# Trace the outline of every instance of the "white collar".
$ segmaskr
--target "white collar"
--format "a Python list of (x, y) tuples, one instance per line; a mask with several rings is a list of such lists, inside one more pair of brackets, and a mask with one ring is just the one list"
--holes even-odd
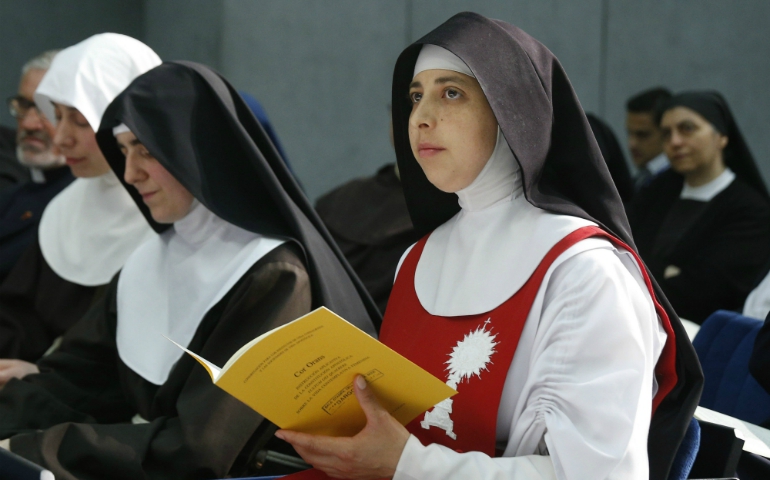
[(655, 175), (670, 167), (670, 163), (668, 158), (665, 153), (661, 153), (655, 157), (647, 163), (644, 167), (653, 175)]
[(76, 179), (49, 202), (44, 211), (39, 226), (39, 243), (44, 258), (55, 273), (67, 281), (86, 286), (96, 286), (106, 284), (120, 269), (130, 254), (140, 243), (155, 235), (133, 200), (112, 171), (99, 177)]
[(428, 239), (416, 269), (414, 281), (416, 294), (422, 306), (432, 315), (457, 316), (485, 313), (502, 304), (523, 286), (549, 250), (559, 241), (574, 230), (595, 223), (572, 216), (552, 214), (531, 205), (523, 194), (520, 169), (503, 135), (498, 132), (498, 140), (491, 158), (471, 185), (458, 192), (461, 211), (434, 231)]
[(680, 199), (688, 199), (706, 202), (710, 201), (717, 195), (727, 188), (733, 181), (736, 177), (733, 171), (726, 167), (725, 170), (717, 177), (711, 181), (703, 185), (696, 187), (690, 186), (685, 182), (680, 195)]
[(32, 182), (38, 184), (42, 184), (46, 183), (46, 178), (43, 170), (37, 167), (30, 167), (30, 174)]
[(166, 381), (173, 367), (183, 352), (165, 339), (164, 335), (182, 345), (188, 346), (206, 313), (229, 292), (238, 281), (257, 261), (285, 241), (250, 232), (225, 221), (196, 201), (188, 214), (170, 229), (140, 245), (126, 262), (118, 281), (117, 300), (118, 314), (116, 342), (120, 359), (135, 372), (151, 383), (161, 385)]

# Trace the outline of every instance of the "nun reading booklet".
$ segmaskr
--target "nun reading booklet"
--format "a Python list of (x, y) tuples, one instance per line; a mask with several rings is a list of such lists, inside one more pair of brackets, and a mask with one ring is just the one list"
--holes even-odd
[(440, 380), (322, 306), (308, 314), (252, 340), (235, 353), (222, 369), (177, 344), (206, 368), (215, 384), (247, 405), (281, 428), (316, 434), (336, 436), (353, 436), (366, 425), (366, 419), (355, 397), (352, 383), (356, 374), (363, 375), (383, 406), (402, 424), (406, 424), (423, 412), (457, 392)]

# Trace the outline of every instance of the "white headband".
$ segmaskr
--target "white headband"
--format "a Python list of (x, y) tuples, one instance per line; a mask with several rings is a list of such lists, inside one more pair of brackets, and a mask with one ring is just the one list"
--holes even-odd
[(428, 70), (437, 69), (454, 71), (475, 78), (475, 76), (467, 65), (457, 56), (444, 48), (430, 44), (423, 44), (415, 65), (413, 78), (423, 71)]
[(112, 131), (114, 136), (116, 136), (123, 133), (130, 132), (130, 130), (126, 125), (121, 123), (121, 124), (115, 127), (114, 127)]

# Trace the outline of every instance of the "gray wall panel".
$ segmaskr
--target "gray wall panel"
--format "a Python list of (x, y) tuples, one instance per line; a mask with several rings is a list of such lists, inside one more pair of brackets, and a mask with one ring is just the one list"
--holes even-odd
[[(0, 89), (5, 97), (15, 93), (22, 62), (44, 49), (68, 46), (96, 32), (114, 31), (142, 38), (165, 59), (188, 59), (214, 66), (238, 87), (260, 98), (271, 117), (298, 174), (311, 199), (351, 177), (373, 173), (378, 166), (394, 159), (387, 135), (388, 118), (385, 106), (389, 100), (392, 69), (398, 54), (408, 44), (459, 11), (471, 10), (516, 24), (550, 48), (561, 60), (586, 110), (603, 113), (623, 140), (624, 104), (629, 94), (659, 83), (677, 90), (688, 88), (717, 88), (728, 98), (766, 177), (770, 179), (770, 138), (764, 131), (770, 123), (770, 95), (766, 94), (770, 68), (770, 3), (766, 0), (651, 0), (643, 3), (632, 0), (379, 0), (363, 2), (350, 0), (303, 1), (187, 0), (127, 0), (122, 2), (29, 0), (0, 2), (0, 45)], [(3, 108), (0, 123), (14, 124)]]
[(5, 98), (16, 93), (23, 64), (32, 57), (49, 49), (67, 47), (97, 33), (108, 32), (123, 33), (140, 39), (144, 33), (143, 20), (144, 0), (104, 1), (100, 0), (58, 1), (54, 0), (26, 0), (22, 1), (0, 1), (0, 46), (0, 96), (3, 101), (0, 123), (15, 127), (15, 122), (5, 108)]
[(390, 89), (393, 64), (405, 43), (404, 3), (390, 0), (366, 1), (307, 2), (300, 0), (285, 0), (271, 5), (233, 1), (225, 1), (222, 71), (235, 86), (252, 94), (262, 102), (275, 127), (293, 167), (310, 197), (314, 198), (351, 177), (371, 174), (382, 164), (395, 160), (388, 138)]
[(165, 60), (186, 60), (200, 62), (216, 68), (220, 68), (223, 2), (219, 0), (147, 0), (144, 20), (145, 30), (144, 41), (149, 45)]
[(763, 0), (746, 0), (725, 2), (720, 0), (690, 0), (643, 2), (628, 0), (614, 0), (610, 3), (607, 88), (606, 92), (607, 116), (618, 133), (624, 132), (625, 102), (629, 96), (643, 89), (660, 84), (677, 91), (685, 89), (717, 89), (726, 96), (766, 179), (770, 179), (770, 137), (766, 132), (770, 122), (770, 96), (767, 92), (770, 75), (770, 2)]

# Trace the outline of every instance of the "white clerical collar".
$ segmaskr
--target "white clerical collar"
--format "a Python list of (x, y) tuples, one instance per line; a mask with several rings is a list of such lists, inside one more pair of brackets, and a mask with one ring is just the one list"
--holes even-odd
[(116, 341), (119, 356), (126, 365), (146, 380), (157, 385), (163, 384), (183, 352), (168, 341), (164, 336), (188, 347), (206, 313), (226, 295), (256, 262), (286, 240), (268, 237), (242, 229), (217, 216), (196, 200), (189, 213), (160, 236), (155, 236), (138, 247), (126, 261), (119, 277), (117, 291), (117, 326)]
[(648, 162), (645, 167), (652, 175), (656, 175), (666, 169), (670, 167), (669, 159), (664, 153), (660, 153), (660, 154)]
[(56, 196), (45, 208), (38, 230), (38, 239), (43, 257), (54, 272), (69, 282), (87, 286), (96, 286), (108, 283), (134, 249), (146, 239), (155, 236), (136, 204), (111, 170), (102, 176), (90, 178), (78, 178)]
[(42, 184), (46, 183), (46, 178), (44, 172), (40, 168), (34, 167), (30, 167), (31, 182), (38, 184)]
[(696, 187), (690, 186), (685, 182), (679, 198), (707, 202), (711, 200), (730, 185), (736, 177), (733, 171), (725, 167), (725, 171), (713, 180), (703, 185)]
[(549, 213), (530, 204), (523, 194), (520, 168), (502, 134), (498, 133), (496, 148), (486, 165), (471, 185), (457, 193), (461, 209), (459, 213), (433, 231), (428, 239), (416, 269), (414, 279), (415, 291), (422, 306), (432, 315), (453, 316), (480, 314), (496, 308), (517, 292), (526, 282), (549, 250), (559, 241), (574, 230), (595, 223), (575, 217)]

